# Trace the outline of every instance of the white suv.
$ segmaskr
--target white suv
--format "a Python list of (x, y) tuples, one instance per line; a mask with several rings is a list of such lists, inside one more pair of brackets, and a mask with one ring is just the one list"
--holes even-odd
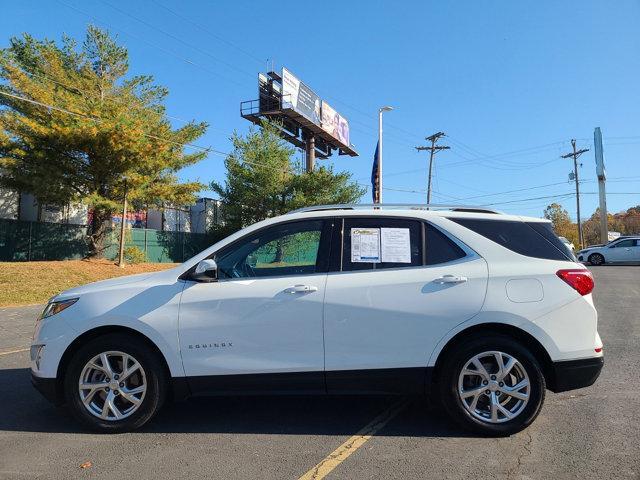
[(449, 414), (464, 425), (487, 435), (508, 435), (529, 426), (541, 409), (546, 389), (556, 392), (589, 386), (597, 379), (603, 364), (602, 343), (597, 330), (597, 314), (592, 301), (593, 278), (587, 269), (574, 261), (547, 221), (469, 208), (390, 208), (352, 205), (309, 208), (257, 223), (219, 242), (182, 265), (163, 272), (118, 278), (72, 289), (52, 298), (38, 321), (31, 351), (32, 382), (49, 400), (67, 404), (74, 415), (88, 426), (113, 433), (138, 428), (151, 419), (167, 398), (180, 399), (193, 395), (279, 394), (435, 394)]

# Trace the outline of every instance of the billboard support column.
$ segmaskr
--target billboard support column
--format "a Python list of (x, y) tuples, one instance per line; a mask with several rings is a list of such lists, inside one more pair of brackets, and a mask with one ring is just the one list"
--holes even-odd
[(308, 173), (314, 171), (315, 157), (315, 138), (313, 134), (311, 134), (307, 137), (306, 144), (306, 172)]
[(595, 151), (596, 171), (598, 180), (599, 192), (600, 227), (600, 239), (601, 243), (608, 243), (608, 218), (606, 202), (606, 188), (605, 186), (606, 178), (602, 140), (602, 136), (600, 127), (596, 127), (594, 133), (594, 143)]

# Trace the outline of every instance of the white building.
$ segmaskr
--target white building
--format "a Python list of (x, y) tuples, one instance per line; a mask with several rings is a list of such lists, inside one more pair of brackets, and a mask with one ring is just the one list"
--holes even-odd
[[(140, 226), (145, 228), (166, 231), (204, 233), (209, 232), (214, 225), (223, 223), (221, 204), (219, 200), (208, 198), (199, 198), (194, 205), (180, 206), (166, 206), (160, 209), (149, 209), (145, 215), (140, 215), (143, 220)], [(59, 206), (40, 204), (34, 195), (26, 193), (19, 194), (11, 190), (5, 189), (0, 189), (0, 218), (34, 222), (41, 222), (60, 223), (78, 225), (87, 225), (89, 221), (89, 210), (86, 205), (79, 203)], [(121, 213), (114, 216), (114, 225), (119, 224)]]
[(166, 206), (161, 209), (149, 209), (147, 215), (146, 228), (164, 231), (185, 232), (191, 232), (191, 219), (189, 206), (178, 207), (174, 206)]
[(214, 225), (223, 224), (221, 207), (222, 203), (218, 200), (207, 198), (199, 198), (196, 202), (196, 204), (190, 207), (190, 211), (192, 231), (196, 233), (206, 233), (210, 231)]
[(88, 220), (88, 208), (84, 205), (79, 203), (62, 206), (57, 206), (44, 204), (40, 204), (34, 195), (26, 193), (20, 193), (7, 189), (0, 189), (0, 218), (21, 220), (24, 221), (60, 223), (80, 225), (86, 225)]

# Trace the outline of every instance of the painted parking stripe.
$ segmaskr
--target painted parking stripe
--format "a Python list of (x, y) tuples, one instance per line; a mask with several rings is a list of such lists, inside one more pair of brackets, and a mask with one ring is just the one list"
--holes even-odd
[(17, 353), (29, 351), (30, 347), (25, 347), (27, 348), (23, 348), (5, 351), (0, 351), (0, 356), (3, 356)]
[(408, 398), (395, 403), (332, 452), (320, 462), (298, 479), (301, 480), (319, 480), (325, 477), (341, 463), (351, 455), (376, 433), (383, 428), (407, 406), (409, 402)]

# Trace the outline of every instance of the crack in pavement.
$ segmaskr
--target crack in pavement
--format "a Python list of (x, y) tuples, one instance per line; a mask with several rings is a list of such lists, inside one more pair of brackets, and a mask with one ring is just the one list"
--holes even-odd
[(528, 436), (528, 440), (524, 444), (521, 452), (517, 455), (516, 460), (516, 464), (507, 473), (507, 478), (515, 478), (516, 473), (518, 473), (523, 465), (523, 460), (527, 457), (531, 455), (532, 451), (532, 445), (533, 439), (531, 434), (528, 429), (524, 432)]

